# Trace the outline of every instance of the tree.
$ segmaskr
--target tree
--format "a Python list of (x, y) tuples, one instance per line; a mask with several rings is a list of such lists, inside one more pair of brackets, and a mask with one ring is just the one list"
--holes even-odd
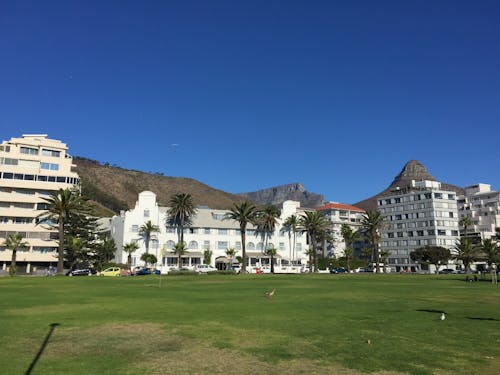
[(205, 264), (210, 264), (213, 252), (211, 250), (207, 249), (203, 252), (204, 265)]
[(359, 233), (351, 228), (348, 224), (344, 223), (341, 227), (341, 234), (344, 240), (345, 244), (344, 256), (346, 257), (346, 263), (348, 273), (350, 270), (350, 260), (352, 257), (354, 252), (353, 245), (359, 238)]
[(128, 254), (127, 259), (128, 268), (131, 269), (131, 268), (132, 259), (131, 254), (140, 248), (136, 242), (131, 242), (124, 245), (123, 250)]
[(143, 224), (139, 229), (139, 234), (143, 237), (145, 245), (146, 253), (147, 255), (149, 252), (149, 245), (151, 238), (152, 234), (155, 233), (159, 232), (160, 230), (158, 226), (152, 224), (151, 220), (149, 220)]
[(239, 222), (240, 228), (242, 247), (242, 265), (241, 272), (244, 273), (246, 272), (246, 228), (249, 223), (253, 224), (255, 221), (257, 213), (257, 208), (252, 203), (248, 202), (243, 202), (238, 204), (235, 203), (228, 213), (227, 212), (223, 220), (231, 220)]
[(363, 216), (361, 223), (363, 229), (367, 235), (369, 239), (372, 246), (372, 255), (371, 260), (376, 262), (376, 273), (380, 273), (379, 265), (380, 261), (379, 252), (379, 245), (380, 231), (384, 223), (384, 219), (380, 212), (376, 211), (367, 211)]
[(10, 266), (9, 271), (10, 276), (14, 276), (17, 272), (16, 259), (18, 249), (24, 247), (28, 247), (29, 245), (23, 238), (20, 234), (16, 233), (12, 233), (8, 235), (3, 244), (7, 250), (12, 250), (11, 262)]
[(180, 193), (182, 194), (176, 194), (171, 197), (169, 201), (169, 208), (167, 212), (169, 223), (177, 226), (179, 235), (179, 241), (184, 244), (184, 227), (191, 225), (191, 217), (196, 214), (197, 211), (192, 197), (190, 194)]
[[(295, 255), (296, 243), (296, 234), (298, 229), (297, 229), (299, 225), (299, 220), (297, 216), (295, 215), (291, 215), (284, 221), (283, 226), (284, 231), (288, 232), (290, 260), (293, 262), (295, 259), (296, 253)], [(291, 237), (293, 233), (293, 245), (292, 247)]]
[(103, 265), (110, 262), (115, 257), (115, 253), (117, 249), (116, 244), (113, 238), (107, 233), (103, 233), (97, 243), (94, 255), (93, 254), (95, 264), (97, 264), (98, 268), (102, 268)]
[(67, 241), (66, 259), (69, 264), (69, 268), (72, 269), (80, 262), (86, 261), (88, 257), (88, 253), (84, 246), (83, 241), (77, 237), (68, 237), (66, 243)]
[(465, 269), (466, 273), (470, 273), (470, 264), (475, 261), (478, 257), (478, 247), (474, 245), (470, 239), (466, 237), (462, 237), (458, 239), (457, 238), (454, 248), (456, 252), (453, 256), (454, 258), (463, 262)]
[(492, 264), (500, 261), (500, 249), (491, 237), (487, 239), (483, 239), (480, 244), (481, 256), (487, 263), (489, 268), (491, 269)]
[(275, 248), (269, 248), (265, 250), (264, 254), (270, 256), (270, 259), (271, 273), (275, 274), (274, 273), (274, 259), (277, 253), (277, 249)]
[(383, 265), (384, 273), (386, 272), (387, 262), (388, 259), (391, 254), (388, 250), (383, 249), (383, 250), (380, 251), (380, 259)]
[(467, 235), (467, 228), (472, 225), (472, 222), (470, 218), (471, 217), (465, 216), (459, 220), (459, 225), (463, 227), (463, 236), (466, 237)]
[(148, 264), (152, 265), (157, 263), (157, 259), (155, 255), (154, 254), (144, 253), (141, 256), (140, 260), (144, 261), (145, 263), (146, 268)]
[(178, 267), (179, 271), (181, 270), (182, 266), (182, 256), (186, 253), (187, 249), (187, 248), (184, 242), (179, 242), (173, 246), (173, 253), (178, 255)]
[(277, 207), (273, 205), (269, 205), (258, 211), (254, 224), (256, 225), (256, 234), (262, 234), (264, 238), (264, 250), (268, 249), (268, 242), (269, 238), (275, 229), (277, 221), (281, 214), (281, 210)]
[[(318, 266), (316, 245), (317, 237), (321, 231), (328, 229), (328, 223), (324, 217), (317, 211), (306, 211), (301, 215), (300, 220), (300, 227), (302, 231), (307, 233), (309, 237), (311, 246), (312, 254), (312, 259), (314, 268), (314, 272), (318, 272)], [(309, 272), (312, 272), (312, 267), (310, 267)]]
[(84, 211), (83, 201), (79, 192), (75, 189), (60, 189), (57, 191), (51, 193), (50, 197), (44, 199), (46, 206), (46, 211), (37, 217), (43, 223), (46, 219), (58, 223), (58, 240), (59, 244), (58, 255), (57, 273), (62, 274), (64, 266), (64, 242), (65, 237), (64, 233), (65, 223), (72, 215), (77, 214)]
[(438, 273), (440, 264), (447, 263), (450, 258), (451, 260), (451, 254), (449, 249), (439, 246), (428, 246), (418, 248), (410, 252), (410, 257), (413, 261), (422, 263), (426, 264), (430, 264), (434, 265), (436, 269), (436, 273)]

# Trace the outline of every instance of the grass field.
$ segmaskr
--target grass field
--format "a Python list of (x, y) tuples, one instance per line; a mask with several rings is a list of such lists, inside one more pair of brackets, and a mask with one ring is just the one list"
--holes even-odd
[[(500, 287), (485, 281), (466, 283), (461, 275), (418, 276), (404, 275), (212, 275), (164, 277), (160, 288), (158, 276), (129, 278), (75, 277), (32, 277), (0, 278), (0, 374), (24, 374), (40, 353), (31, 374), (213, 374), (357, 374), (368, 373), (391, 374), (500, 374)], [(53, 323), (57, 323), (43, 351), (39, 352)], [(273, 299), (264, 298), (264, 291), (276, 290)], [(446, 311), (446, 319), (441, 322), (439, 311)]]

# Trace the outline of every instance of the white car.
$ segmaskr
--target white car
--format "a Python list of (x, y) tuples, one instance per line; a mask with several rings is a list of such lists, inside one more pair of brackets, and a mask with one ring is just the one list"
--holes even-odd
[(217, 271), (218, 270), (214, 267), (210, 265), (204, 264), (200, 264), (196, 266), (195, 269), (198, 273), (205, 273)]

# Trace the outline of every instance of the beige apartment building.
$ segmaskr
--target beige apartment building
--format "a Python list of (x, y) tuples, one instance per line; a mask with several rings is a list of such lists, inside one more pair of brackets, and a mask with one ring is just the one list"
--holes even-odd
[(27, 134), (17, 138), (13, 138), (8, 141), (3, 141), (0, 146), (0, 269), (6, 271), (10, 264), (12, 253), (3, 246), (6, 238), (10, 233), (19, 233), (30, 246), (17, 250), (17, 261), (18, 273), (37, 273), (45, 271), (49, 266), (57, 266), (57, 229), (51, 228), (38, 222), (37, 218), (44, 210), (44, 199), (50, 196), (51, 192), (80, 185), (78, 174), (72, 170), (75, 166), (71, 156), (67, 154), (67, 145), (58, 140), (48, 139), (46, 134)]

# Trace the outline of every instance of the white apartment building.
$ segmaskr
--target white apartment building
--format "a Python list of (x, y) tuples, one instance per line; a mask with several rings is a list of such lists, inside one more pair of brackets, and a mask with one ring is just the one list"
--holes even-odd
[[(341, 234), (341, 228), (343, 224), (348, 224), (353, 231), (358, 231), (361, 227), (361, 222), (365, 211), (361, 208), (350, 205), (333, 202), (330, 202), (316, 209), (318, 211), (324, 214), (324, 216), (331, 224), (331, 229), (334, 243), (333, 247), (329, 248), (329, 256), (342, 257), (345, 249), (345, 242)], [(359, 256), (360, 255), (363, 242), (359, 241), (353, 244), (355, 254)]]
[(500, 227), (500, 191), (491, 190), (491, 185), (479, 183), (471, 186), (465, 187), (464, 194), (458, 197), (458, 207), (460, 218), (469, 217), (472, 224), (467, 230), (467, 234), (463, 233), (463, 228), (460, 228), (462, 235), (478, 237), (484, 239), (494, 237), (496, 233), (496, 228)]
[[(178, 256), (172, 252), (174, 245), (179, 241), (177, 229), (167, 224), (167, 215), (168, 207), (159, 207), (154, 192), (145, 191), (140, 193), (134, 208), (112, 218), (111, 223), (111, 233), (118, 247), (116, 262), (126, 264), (128, 254), (122, 251), (125, 243), (136, 242), (141, 248), (132, 254), (132, 265), (142, 265), (140, 258), (145, 252), (145, 244), (139, 232), (142, 225), (149, 220), (161, 230), (152, 235), (149, 251), (158, 258), (158, 267), (166, 267), (177, 266)], [(228, 261), (225, 249), (232, 248), (236, 250), (237, 255), (241, 256), (241, 236), (238, 222), (230, 220), (223, 220), (227, 210), (219, 210), (206, 207), (198, 207), (196, 215), (192, 219), (192, 224), (189, 228), (185, 228), (184, 239), (188, 249), (183, 258), (183, 267), (191, 268), (203, 262), (203, 252), (210, 249), (213, 253), (210, 263), (220, 269), (224, 269)], [(283, 205), (276, 229), (268, 240), (268, 247), (275, 247), (278, 253), (276, 258), (278, 265), (288, 265), (291, 261), (304, 263), (308, 260), (306, 255), (307, 245), (306, 234), (296, 233), (296, 244), (294, 252), (292, 236), (282, 230), (282, 223), (288, 216), (301, 214), (300, 203), (293, 201), (285, 201)], [(259, 236), (256, 236), (253, 226), (249, 224), (246, 235), (246, 252), (249, 266), (256, 266), (269, 264), (269, 257), (263, 254), (265, 240)]]
[(410, 187), (393, 190), (392, 194), (378, 199), (378, 211), (384, 216), (386, 223), (381, 232), (380, 249), (390, 251), (388, 263), (395, 271), (406, 270), (417, 271), (419, 267), (410, 258), (410, 252), (416, 249), (427, 245), (434, 246), (441, 246), (451, 250), (459, 236), (457, 197), (455, 192), (442, 190), (440, 182), (432, 181), (413, 181)]
[(44, 198), (49, 197), (51, 192), (80, 185), (78, 174), (72, 171), (73, 164), (71, 156), (67, 154), (67, 146), (60, 141), (47, 138), (46, 134), (27, 134), (3, 142), (0, 146), (0, 263), (3, 270), (7, 269), (10, 264), (12, 253), (1, 246), (10, 233), (20, 233), (30, 247), (17, 250), (17, 266), (20, 273), (30, 273), (56, 265), (58, 244), (57, 237), (57, 229), (50, 229), (43, 225), (37, 225), (37, 217), (44, 209)]

